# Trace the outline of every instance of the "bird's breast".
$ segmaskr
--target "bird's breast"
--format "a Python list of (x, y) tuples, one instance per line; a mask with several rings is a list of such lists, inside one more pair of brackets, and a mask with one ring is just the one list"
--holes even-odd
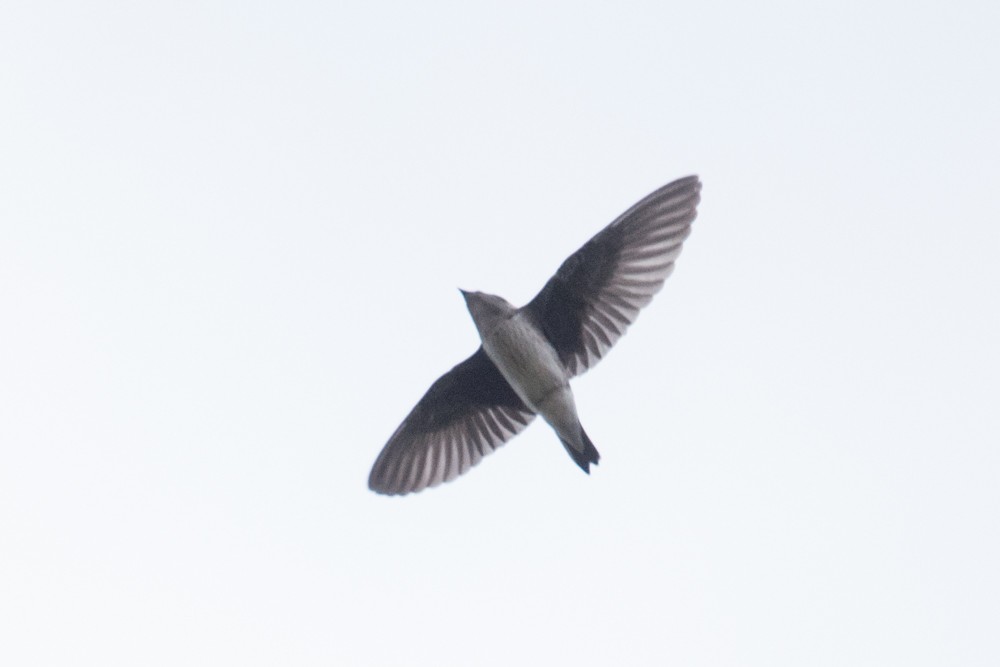
[(568, 385), (568, 376), (555, 350), (541, 332), (522, 315), (518, 313), (495, 328), (483, 341), (484, 350), (526, 405), (536, 411), (540, 403), (554, 391)]

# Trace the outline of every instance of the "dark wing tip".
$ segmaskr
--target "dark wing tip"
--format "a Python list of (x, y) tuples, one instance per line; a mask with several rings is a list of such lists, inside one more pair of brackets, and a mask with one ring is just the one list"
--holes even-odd
[(391, 483), (392, 475), (389, 475), (386, 467), (381, 465), (377, 462), (373, 467), (370, 473), (368, 481), (368, 488), (372, 491), (384, 495), (392, 496), (395, 495), (403, 495), (410, 492)]

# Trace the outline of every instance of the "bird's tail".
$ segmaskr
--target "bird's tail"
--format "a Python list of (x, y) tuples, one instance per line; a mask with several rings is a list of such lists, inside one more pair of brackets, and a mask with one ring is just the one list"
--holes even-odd
[(600, 454), (582, 427), (580, 429), (582, 449), (578, 448), (562, 437), (560, 439), (566, 450), (577, 465), (587, 473), (589, 474), (590, 470), (589, 468), (590, 464), (598, 464), (600, 458)]

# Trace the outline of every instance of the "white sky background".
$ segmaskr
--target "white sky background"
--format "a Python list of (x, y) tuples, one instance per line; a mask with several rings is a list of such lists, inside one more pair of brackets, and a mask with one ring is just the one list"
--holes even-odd
[[(0, 19), (0, 664), (131, 665), (996, 665), (1000, 659), (1000, 409), (1000, 189), (1000, 4), (880, 2), (856, 3), (252, 3), (6, 3)], [(604, 458), (588, 478), (540, 422), (453, 484), (401, 499), (376, 496), (365, 488), (370, 465), (387, 438), (435, 378), (474, 350), (479, 341), (457, 286), (527, 302), (568, 254), (647, 192), (689, 172), (705, 181), (700, 215), (671, 280), (612, 353), (574, 386), (583, 422)]]

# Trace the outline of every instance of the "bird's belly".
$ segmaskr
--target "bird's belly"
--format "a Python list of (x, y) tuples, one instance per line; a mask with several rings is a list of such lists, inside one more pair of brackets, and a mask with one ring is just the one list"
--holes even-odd
[(568, 385), (567, 373), (553, 347), (536, 328), (524, 322), (516, 315), (493, 331), (483, 343), (484, 350), (516, 392), (529, 408), (536, 411), (543, 400), (557, 390)]

